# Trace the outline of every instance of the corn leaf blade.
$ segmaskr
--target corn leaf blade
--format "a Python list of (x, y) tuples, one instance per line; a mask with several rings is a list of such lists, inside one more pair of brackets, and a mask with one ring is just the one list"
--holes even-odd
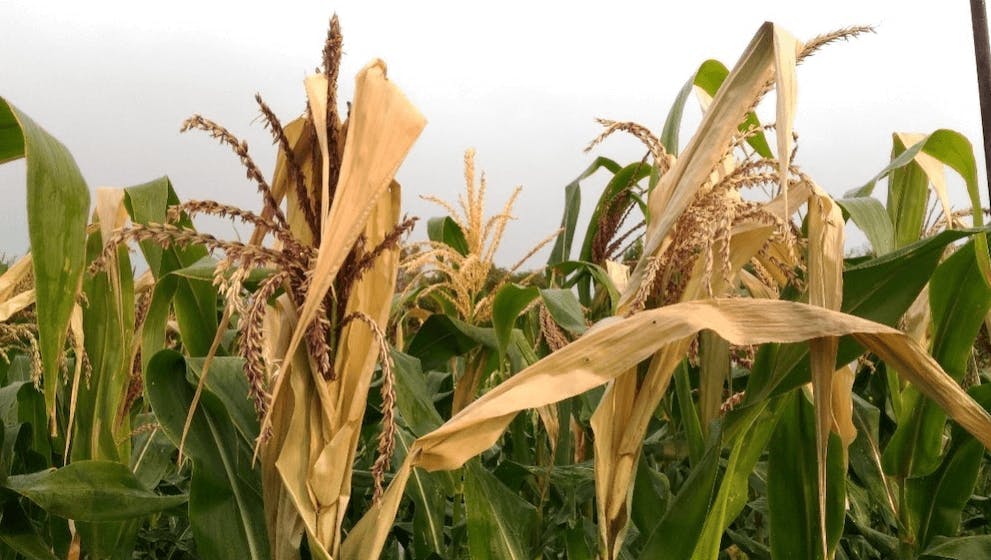
[(722, 448), (720, 434), (715, 430), (709, 437), (709, 444), (701, 460), (695, 465), (659, 522), (649, 532), (645, 526), (642, 530), (646, 540), (641, 553), (642, 557), (663, 560), (678, 560), (690, 557), (702, 533), (715, 491), (715, 485), (719, 471), (719, 461)]
[[(1, 162), (23, 156), (27, 166), (27, 203), (29, 236), (33, 255), (32, 262), (35, 281), (38, 332), (41, 360), (45, 371), (43, 385), (51, 432), (55, 430), (55, 410), (60, 356), (66, 339), (69, 319), (82, 278), (85, 255), (85, 232), (90, 202), (89, 189), (71, 154), (62, 144), (26, 115), (4, 99), (0, 97), (0, 127), (4, 132)], [(17, 151), (19, 146), (12, 128), (16, 125), (21, 136), (20, 156)]]
[(505, 356), (516, 320), (524, 309), (540, 295), (539, 290), (534, 287), (523, 287), (516, 284), (508, 284), (500, 289), (496, 294), (493, 301), (492, 314), (493, 327), (497, 338), (499, 356), (501, 361)]
[(881, 256), (890, 252), (895, 248), (895, 232), (891, 220), (886, 212), (884, 207), (878, 200), (871, 197), (859, 197), (855, 198), (843, 198), (836, 201), (850, 217), (857, 226), (867, 237), (876, 256)]
[[(825, 522), (828, 549), (832, 555), (843, 528), (846, 475), (842, 449), (838, 436), (830, 435), (829, 451), (826, 455), (826, 488), (819, 488), (816, 451), (815, 410), (797, 389), (784, 398), (783, 412), (768, 446), (768, 508), (770, 515), (770, 548), (773, 556), (783, 558), (823, 558), (820, 544), (820, 523)], [(825, 492), (826, 520), (820, 521), (819, 491)]]
[[(191, 356), (205, 356), (218, 329), (217, 292), (211, 281), (203, 281), (180, 278), (175, 281), (174, 287), (163, 288), (161, 293), (156, 286), (156, 295), (172, 291), (172, 302), (184, 347)], [(126, 188), (124, 202), (132, 221), (137, 224), (166, 223), (168, 206), (180, 203), (168, 177), (162, 177), (143, 184)], [(156, 280), (168, 284), (164, 279), (171, 272), (193, 265), (208, 255), (206, 248), (199, 244), (165, 249), (152, 241), (145, 241), (140, 244), (142, 252)], [(192, 224), (188, 217), (182, 217), (176, 225), (191, 229)], [(152, 335), (150, 325), (145, 331), (147, 336), (164, 337), (164, 330)], [(218, 355), (225, 355), (225, 349), (219, 348)], [(157, 346), (150, 349), (150, 354), (156, 350)], [(163, 300), (159, 305), (168, 305)], [(155, 327), (165, 324), (154, 323)]]
[[(937, 268), (930, 282), (930, 304), (933, 320), (933, 340), (932, 355), (952, 378), (958, 381), (962, 379), (965, 373), (973, 342), (986, 315), (991, 308), (991, 288), (985, 284), (975, 255), (976, 243), (971, 241), (959, 249)], [(902, 394), (902, 406), (907, 412), (902, 418), (883, 455), (883, 463), (886, 473), (892, 476), (911, 478), (926, 475), (934, 471), (940, 463), (942, 451), (942, 435), (946, 414), (927, 399), (914, 387), (907, 387)]]
[[(207, 389), (203, 393), (185, 441), (185, 450), (193, 461), (193, 473), (189, 497), (189, 514), (199, 554), (206, 558), (227, 558), (234, 556), (241, 558), (264, 559), (269, 557), (268, 537), (266, 532), (258, 467), (251, 468), (252, 448), (241, 440), (222, 402)], [(145, 374), (146, 391), (159, 422), (173, 444), (178, 446), (195, 388), (186, 380), (187, 366), (182, 356), (165, 349), (153, 357)]]
[(8, 477), (5, 487), (29, 499), (52, 514), (75, 520), (93, 522), (110, 522), (127, 521), (186, 503), (186, 495), (164, 496), (155, 494), (144, 488), (125, 465), (111, 461), (78, 461), (61, 468)]
[[(963, 510), (973, 495), (981, 466), (984, 451), (979, 442), (957, 426), (951, 430), (951, 442), (938, 469), (928, 476), (906, 480), (905, 507), (911, 525), (909, 529), (916, 535), (917, 548), (924, 550), (937, 539), (959, 535)], [(974, 387), (969, 393), (986, 408), (991, 407), (991, 385)]]
[(536, 509), (509, 489), (495, 476), (483, 468), (479, 462), (473, 460), (465, 469), (464, 492), (467, 517), (468, 547), (472, 558), (501, 558), (509, 560), (522, 560), (532, 558), (528, 543), (530, 537), (528, 533), (535, 527), (536, 517)]

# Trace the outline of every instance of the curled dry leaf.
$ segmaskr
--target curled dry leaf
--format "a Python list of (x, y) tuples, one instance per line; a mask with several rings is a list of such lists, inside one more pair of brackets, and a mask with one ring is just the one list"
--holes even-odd
[(32, 273), (32, 258), (31, 253), (27, 253), (7, 269), (0, 277), (0, 301), (5, 301), (17, 293), (18, 289), (23, 283), (29, 279)]
[(445, 424), (414, 442), (405, 464), (396, 475), (382, 502), (371, 509), (354, 529), (343, 546), (343, 558), (376, 558), (391, 528), (409, 470), (417, 466), (431, 471), (455, 469), (494, 444), (518, 412), (554, 403), (600, 386), (629, 372), (637, 363), (675, 344), (707, 328), (734, 345), (751, 345), (772, 342), (793, 343), (828, 337), (851, 336), (888, 363), (985, 445), (991, 449), (991, 416), (966, 393), (914, 340), (893, 328), (861, 318), (801, 303), (774, 300), (742, 299), (717, 299), (682, 303), (643, 312), (589, 332), (580, 339), (531, 366), (485, 394)]
[[(326, 124), (328, 80), (323, 74), (307, 78), (306, 87), (322, 164), (320, 186), (323, 207), (319, 248), (308, 272), (309, 284), (302, 306), (280, 304), (281, 319), (269, 316), (265, 324), (279, 323), (276, 332), (293, 332), (292, 337), (267, 349), (280, 366), (272, 392), (272, 403), (261, 429), (271, 437), (260, 446), (268, 526), (274, 554), (290, 553), (305, 530), (311, 551), (316, 557), (331, 558), (339, 555), (342, 524), (351, 495), (351, 475), (368, 394), (381, 342), (366, 320), (349, 321), (340, 328), (332, 354), (334, 375), (328, 379), (301, 344), (309, 324), (324, 310), (325, 298), (337, 276), (348, 272), (342, 267), (360, 237), (364, 246), (376, 247), (394, 232), (399, 220), (400, 190), (392, 177), (426, 122), (400, 91), (385, 76), (385, 64), (374, 60), (359, 73), (337, 186), (330, 190), (330, 150)], [(343, 316), (361, 316), (380, 326), (386, 324), (397, 272), (398, 248), (390, 242), (356, 279), (348, 279), (349, 290), (343, 303)], [(276, 173), (275, 189), (281, 194), (295, 195), (288, 182), (287, 164), (284, 154)], [(306, 135), (290, 123), (285, 132), (289, 145), (296, 145)], [(288, 218), (294, 233), (305, 228), (291, 213)]]
[(0, 321), (5, 321), (17, 313), (27, 308), (35, 303), (35, 289), (28, 289), (3, 301), (0, 304)]
[[(425, 120), (399, 89), (386, 78), (386, 66), (381, 60), (375, 60), (367, 65), (358, 75), (340, 175), (333, 202), (323, 221), (320, 248), (311, 272), (313, 280), (300, 311), (300, 319), (288, 349), (291, 355), (302, 340), (333, 280), (367, 221), (377, 199), (388, 189), (399, 166), (425, 125)], [(325, 102), (317, 106), (321, 99), (311, 97), (315, 115), (324, 114)], [(328, 192), (328, 172), (325, 165), (322, 190)], [(320, 140), (322, 153), (327, 154), (326, 138)], [(314, 88), (311, 82), (307, 87), (308, 92)]]
[[(791, 198), (791, 121), (795, 103), (794, 68), (799, 42), (779, 28), (769, 23), (762, 26), (707, 108), (694, 137), (648, 197), (648, 221), (643, 254), (623, 292), (617, 314), (624, 317), (646, 303), (645, 294), (655, 293), (658, 278), (669, 293), (661, 301), (689, 301), (712, 295), (723, 295), (733, 284), (737, 272), (752, 259), (784, 244), (773, 241), (778, 230), (787, 228), (791, 214), (817, 190), (810, 181), (802, 179)], [(618, 555), (628, 523), (629, 497), (635, 476), (636, 464), (650, 417), (667, 390), (674, 367), (684, 356), (690, 341), (684, 340), (659, 348), (651, 360), (642, 385), (635, 375), (622, 375), (609, 384), (593, 418), (600, 545), (610, 559)], [(741, 203), (738, 191), (729, 184), (738, 166), (733, 150), (739, 135), (738, 125), (759, 101), (769, 81), (775, 81), (782, 90), (777, 97), (779, 152), (776, 166), (780, 188), (779, 197), (749, 213), (737, 214), (736, 209)], [(778, 261), (792, 261), (788, 250), (779, 250)], [(714, 231), (693, 232), (698, 228), (708, 228), (713, 221), (719, 223)], [(685, 277), (680, 286), (669, 287), (674, 276)], [(692, 243), (703, 243), (702, 254), (697, 256)], [(786, 283), (790, 278), (782, 272), (780, 282)], [(717, 254), (721, 266), (713, 267)]]
[[(844, 221), (838, 205), (821, 189), (814, 187), (809, 206), (809, 252), (808, 263), (810, 304), (836, 311), (841, 308), (843, 289), (842, 282), (843, 260)], [(820, 546), (823, 558), (829, 558), (826, 522), (826, 476), (828, 440), (834, 412), (833, 396), (842, 386), (833, 383), (838, 344), (838, 338), (826, 337), (813, 340), (810, 344), (811, 373), (816, 420), (816, 444)], [(850, 402), (850, 396), (840, 394), (840, 402)]]

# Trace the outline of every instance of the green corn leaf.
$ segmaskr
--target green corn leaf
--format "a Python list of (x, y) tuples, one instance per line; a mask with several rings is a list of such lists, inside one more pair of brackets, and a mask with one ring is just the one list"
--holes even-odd
[(870, 242), (876, 256), (881, 256), (892, 251), (895, 247), (895, 235), (891, 220), (885, 210), (884, 206), (877, 200), (871, 197), (861, 197), (857, 198), (847, 198), (835, 200), (843, 210), (865, 234)]
[(419, 359), (424, 370), (440, 370), (444, 368), (450, 358), (464, 354), (480, 344), (475, 339), (464, 333), (465, 329), (458, 328), (466, 325), (446, 315), (440, 314), (434, 314), (427, 318), (410, 341), (407, 350), (410, 355)]
[[(729, 70), (721, 61), (710, 59), (702, 63), (696, 72), (685, 84), (679, 92), (666, 118), (662, 132), (661, 140), (669, 154), (678, 155), (679, 151), (679, 135), (685, 105), (694, 88), (698, 87), (707, 93), (710, 97), (715, 97), (718, 90), (729, 74)], [(760, 131), (747, 138), (747, 142), (762, 157), (769, 158), (773, 156), (755, 112), (749, 112), (739, 128), (742, 133), (753, 128)]]
[(561, 222), (561, 232), (556, 239), (547, 262), (548, 267), (570, 260), (581, 202), (580, 183), (601, 169), (605, 169), (614, 175), (622, 168), (618, 163), (610, 159), (602, 157), (597, 157), (577, 178), (565, 187), (565, 204)]
[[(920, 239), (929, 200), (929, 178), (923, 168), (913, 159), (904, 166), (893, 169), (888, 177), (887, 210), (894, 228), (896, 246), (901, 247)], [(896, 133), (893, 140), (892, 159), (896, 158), (907, 149)]]
[[(580, 252), (580, 260), (592, 263), (592, 247), (599, 224), (605, 214), (619, 197), (626, 191), (635, 187), (638, 182), (649, 176), (652, 168), (650, 164), (638, 161), (628, 165), (617, 171), (607, 184), (599, 198), (590, 220)], [(633, 203), (632, 198), (628, 203)]]
[[(609, 309), (614, 312), (618, 304), (620, 295), (605, 269), (592, 263), (584, 261), (565, 261), (552, 266), (554, 270), (565, 275), (575, 274), (562, 287), (569, 288), (577, 284), (580, 285), (583, 278), (590, 276), (597, 284), (605, 289), (609, 299)], [(590, 290), (583, 291), (579, 288), (579, 301), (582, 306), (589, 307), (593, 304)]]
[[(894, 496), (894, 485), (887, 482), (880, 464), (881, 449), (880, 442), (880, 410), (856, 394), (853, 394), (853, 419), (857, 432), (857, 436), (848, 449), (849, 465), (851, 470), (871, 498), (869, 505), (871, 511), (882, 518), (885, 523), (895, 525)], [(859, 517), (853, 515), (854, 520), (862, 525), (871, 525), (870, 516)]]
[[(249, 385), (244, 373), (244, 360), (240, 357), (215, 357), (212, 362), (204, 387), (221, 401), (235, 428), (245, 444), (252, 447), (259, 437), (259, 423), (256, 410), (250, 400), (246, 396), (249, 392)], [(187, 381), (195, 387), (199, 382), (204, 362), (204, 358), (188, 358), (186, 362), (187, 368)]]
[[(192, 356), (205, 356), (218, 328), (217, 291), (210, 281), (201, 281), (184, 278), (176, 282), (172, 302), (185, 350)], [(125, 206), (133, 222), (140, 224), (162, 223), (166, 221), (168, 207), (179, 203), (168, 177), (164, 177), (125, 189)], [(207, 249), (201, 245), (194, 244), (186, 247), (172, 246), (164, 250), (152, 240), (140, 243), (142, 252), (155, 278), (160, 281), (171, 272), (191, 266), (207, 256)], [(177, 225), (188, 228), (193, 227), (188, 218), (183, 217)], [(218, 355), (225, 355), (227, 351), (222, 347), (218, 349)]]
[[(441, 557), (446, 553), (445, 536), (445, 511), (447, 504), (447, 496), (453, 492), (453, 480), (450, 472), (427, 472), (421, 469), (413, 469), (404, 494), (413, 502), (415, 509), (413, 520), (413, 545), (417, 558), (426, 558), (433, 554)], [(415, 437), (406, 430), (400, 429), (396, 433), (396, 453), (394, 460), (397, 467), (405, 459)]]
[(4, 102), (0, 102), (0, 164), (10, 161), (18, 159), (24, 156), (25, 147), (23, 134), (15, 116), (9, 105)]
[(725, 440), (731, 444), (731, 451), (718, 491), (707, 515), (701, 535), (695, 547), (692, 558), (696, 560), (707, 559), (716, 557), (720, 548), (721, 539), (726, 529), (740, 513), (748, 502), (749, 478), (757, 462), (771, 438), (783, 410), (781, 399), (772, 402), (768, 401), (751, 408), (751, 420), (744, 428), (731, 435), (724, 433)]
[(645, 542), (650, 533), (658, 524), (659, 513), (667, 510), (671, 495), (670, 482), (665, 475), (651, 467), (646, 455), (642, 453), (638, 462), (637, 472), (634, 489), (631, 495), (630, 514), (630, 519), (642, 537), (641, 541)]
[(492, 322), (497, 339), (500, 361), (504, 358), (509, 345), (515, 322), (524, 309), (540, 295), (538, 289), (534, 287), (525, 287), (515, 284), (507, 284), (500, 289), (494, 297), (492, 307)]
[(7, 500), (2, 507), (2, 523), (0, 523), (0, 542), (7, 546), (10, 550), (31, 560), (55, 560), (56, 556), (48, 544), (37, 531), (17, 500)]
[[(121, 410), (132, 372), (131, 351), (134, 332), (134, 290), (131, 266), (126, 247), (119, 247), (117, 251), (117, 265), (95, 275), (85, 275), (82, 288), (87, 301), (83, 314), (83, 326), (85, 349), (91, 368), (88, 382), (81, 381), (77, 391), (75, 422), (71, 453), (71, 461), (101, 460), (127, 464), (130, 454), (130, 415)], [(112, 523), (87, 523), (77, 520), (77, 527), (84, 549), (96, 557), (124, 556), (132, 548), (140, 525), (134, 518)], [(87, 260), (91, 261), (99, 257), (103, 250), (103, 239), (100, 231), (95, 231), (87, 239)]]
[[(190, 265), (170, 272), (170, 274), (191, 280), (206, 282), (213, 282), (215, 276), (216, 268), (219, 262), (216, 258), (208, 255)], [(242, 281), (245, 288), (249, 290), (253, 290), (264, 280), (273, 274), (274, 270), (270, 268), (252, 268), (247, 275)], [(230, 277), (234, 272), (229, 270), (226, 276)]]
[(923, 552), (921, 558), (927, 560), (937, 558), (955, 560), (970, 560), (991, 557), (991, 535), (976, 535), (952, 538), (946, 537), (940, 537), (933, 540), (932, 545)]
[(543, 302), (554, 321), (565, 330), (575, 336), (579, 336), (587, 330), (584, 314), (580, 303), (575, 295), (571, 290), (557, 289), (543, 289), (539, 291)]
[(678, 560), (690, 557), (703, 530), (715, 491), (715, 485), (719, 471), (720, 457), (722, 445), (720, 434), (717, 426), (710, 434), (707, 445), (707, 449), (701, 460), (695, 464), (659, 522), (649, 532), (644, 528), (645, 544), (640, 554), (644, 558), (654, 558), (660, 560)]
[[(189, 493), (189, 517), (200, 556), (209, 559), (237, 558), (264, 559), (269, 557), (269, 547), (264, 515), (259, 467), (252, 465), (252, 447), (244, 441), (224, 404), (227, 399), (219, 399), (209, 387), (203, 392), (185, 441), (185, 451), (194, 462)], [(187, 380), (187, 364), (181, 355), (169, 350), (162, 350), (150, 360), (145, 380), (148, 398), (162, 428), (174, 445), (179, 443), (195, 389)]]
[[(931, 277), (929, 293), (933, 320), (933, 339), (931, 353), (947, 373), (959, 382), (964, 376), (974, 340), (991, 306), (991, 288), (985, 282), (976, 262), (976, 241), (970, 241), (959, 249), (938, 267)], [(883, 465), (888, 475), (907, 478), (923, 476), (933, 472), (940, 463), (943, 444), (942, 438), (947, 414), (910, 385), (901, 393), (902, 408), (907, 411), (884, 451)]]
[(50, 426), (54, 432), (56, 395), (59, 383), (60, 358), (67, 334), (68, 324), (84, 269), (86, 229), (90, 202), (89, 189), (73, 158), (65, 147), (26, 115), (4, 99), (0, 97), (0, 162), (25, 157), (27, 169), (27, 203), (29, 234), (32, 250), (39, 346), (44, 372), (44, 391)]
[(142, 371), (147, 371), (148, 365), (152, 357), (159, 351), (166, 348), (166, 330), (172, 307), (172, 302), (180, 279), (174, 276), (168, 275), (156, 281), (154, 286), (146, 315), (141, 327)]
[[(409, 343), (407, 352), (420, 360), (424, 370), (431, 371), (442, 370), (452, 357), (460, 356), (479, 346), (483, 346), (493, 352), (498, 352), (500, 347), (495, 328), (477, 327), (445, 315), (435, 314), (427, 318)], [(505, 349), (512, 371), (519, 371), (527, 364), (535, 362), (536, 358), (521, 332), (517, 329), (512, 329)]]
[[(71, 455), (73, 461), (90, 459), (126, 462), (129, 455), (129, 416), (117, 417), (132, 371), (131, 352), (134, 324), (134, 292), (130, 261), (125, 247), (117, 250), (118, 265), (115, 270), (109, 270), (84, 278), (83, 291), (88, 302), (83, 314), (84, 343), (91, 368), (89, 382), (80, 382), (76, 404), (75, 430)], [(96, 259), (103, 251), (102, 233), (97, 231), (90, 235), (87, 244), (87, 255), (90, 260)]]
[(428, 220), (427, 229), (428, 238), (435, 243), (441, 243), (450, 247), (462, 256), (467, 256), (470, 251), (464, 233), (458, 224), (449, 216), (430, 218), (432, 219)]
[[(916, 535), (917, 548), (924, 549), (938, 539), (959, 535), (963, 511), (974, 492), (985, 451), (981, 443), (957, 425), (953, 425), (951, 433), (951, 442), (938, 469), (929, 476), (906, 480), (905, 504), (903, 508), (907, 511), (911, 530)], [(971, 396), (986, 409), (991, 409), (991, 385), (980, 385), (969, 390)]]
[[(987, 230), (981, 229), (945, 231), (887, 254), (847, 268), (843, 276), (843, 299), (841, 311), (887, 325), (895, 325), (927, 283), (939, 263), (946, 246), (953, 242)], [(749, 380), (745, 403), (759, 402), (774, 394), (780, 394), (809, 380), (809, 369), (807, 357), (808, 347), (803, 344), (768, 344), (761, 347)], [(841, 365), (849, 362), (862, 352), (862, 348), (850, 339), (841, 339), (837, 361)], [(730, 422), (735, 422), (735, 414), (730, 414)]]
[(416, 436), (425, 435), (440, 426), (444, 421), (435, 407), (426, 383), (426, 377), (417, 358), (393, 349), (391, 355), (396, 373), (396, 405), (404, 422)]
[[(964, 180), (970, 200), (974, 227), (980, 227), (984, 225), (978, 182), (977, 165), (972, 146), (968, 139), (958, 132), (947, 129), (938, 129), (916, 144), (909, 147), (892, 159), (890, 163), (868, 182), (859, 188), (851, 190), (844, 194), (844, 198), (870, 196), (877, 182), (891, 173), (912, 163), (919, 152), (924, 152), (955, 170)], [(991, 279), (991, 258), (988, 254), (988, 246), (985, 237), (977, 240), (977, 254), (979, 267), (985, 278)]]
[(596, 557), (594, 550), (595, 529), (589, 521), (580, 521), (573, 527), (564, 529), (565, 533), (567, 558), (570, 560), (594, 560)]
[(536, 509), (521, 498), (475, 460), (468, 463), (465, 468), (464, 495), (467, 518), (468, 544), (472, 558), (497, 558), (509, 560), (528, 560), (533, 557), (530, 548), (531, 533), (536, 526)]
[(53, 469), (30, 474), (8, 477), (5, 487), (29, 499), (53, 515), (80, 521), (97, 522), (128, 521), (183, 504), (188, 500), (185, 495), (164, 496), (155, 494), (146, 489), (134, 476), (126, 465), (109, 461), (79, 461), (58, 469)]
[(151, 490), (156, 488), (174, 466), (173, 459), (176, 448), (157, 424), (157, 420), (152, 413), (143, 413), (136, 416), (133, 424), (135, 433), (130, 458), (129, 467), (143, 486)]
[[(820, 531), (816, 452), (815, 413), (812, 405), (798, 389), (785, 397), (784, 411), (768, 447), (768, 508), (770, 515), (770, 545), (772, 558), (824, 558)], [(828, 445), (826, 475), (826, 543), (831, 556), (842, 534), (845, 511), (845, 487), (846, 477), (842, 446), (838, 437), (831, 433)]]
[(688, 372), (687, 364), (684, 360), (676, 369), (674, 373), (675, 389), (675, 395), (680, 413), (680, 419), (685, 431), (686, 438), (688, 442), (690, 463), (694, 465), (700, 460), (705, 448), (703, 437), (703, 432), (697, 408), (691, 395), (692, 388)]
[[(10, 452), (14, 451), (13, 445), (18, 444), (20, 450), (17, 457), (11, 456), (5, 463), (6, 469), (0, 470), (0, 477), (6, 475), (15, 459), (26, 461), (37, 470), (51, 466), (52, 446), (46, 427), (48, 422), (43, 394), (38, 391), (30, 381), (16, 381), (0, 388), (0, 412), (5, 426), (12, 428), (19, 434), (7, 442)], [(26, 365), (27, 359), (17, 360)], [(31, 452), (31, 457), (25, 456), (25, 452)], [(17, 438), (23, 438), (22, 442), (17, 442)], [(21, 430), (25, 435), (20, 435)]]

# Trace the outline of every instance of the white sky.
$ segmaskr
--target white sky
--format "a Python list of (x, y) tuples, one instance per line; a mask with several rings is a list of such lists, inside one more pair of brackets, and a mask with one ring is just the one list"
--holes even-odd
[[(598, 154), (629, 162), (642, 157), (641, 147), (630, 140), (611, 139), (590, 155), (581, 150), (600, 130), (593, 117), (638, 121), (659, 133), (671, 102), (689, 75), (707, 58), (718, 58), (731, 67), (762, 21), (774, 20), (801, 39), (852, 24), (877, 24), (878, 34), (826, 48), (799, 68), (798, 163), (835, 196), (866, 181), (887, 163), (892, 131), (930, 132), (940, 127), (960, 130), (974, 142), (985, 191), (979, 115), (968, 2), (917, 1), (583, 2), (282, 2), (89, 2), (0, 0), (0, 94), (22, 109), (70, 148), (91, 187), (134, 185), (168, 173), (181, 198), (211, 198), (257, 208), (258, 198), (232, 153), (201, 133), (178, 134), (181, 121), (195, 112), (218, 121), (249, 142), (253, 156), (269, 173), (276, 153), (259, 121), (252, 94), (259, 92), (286, 122), (303, 110), (302, 78), (317, 65), (331, 12), (339, 13), (346, 41), (341, 100), (351, 98), (353, 75), (373, 56), (386, 60), (390, 76), (428, 118), (428, 125), (400, 172), (406, 211), (425, 219), (443, 212), (416, 196), (431, 193), (452, 201), (462, 191), (462, 151), (475, 146), (478, 166), (488, 174), (490, 212), (496, 212), (515, 185), (525, 186), (499, 257), (509, 263), (559, 225), (564, 187)], [(0, 251), (17, 255), (28, 249), (22, 163), (0, 167)], [(602, 182), (590, 180), (583, 194), (584, 210), (590, 211)], [(690, 137), (698, 110), (690, 105), (681, 143)], [(962, 207), (967, 201), (958, 182), (955, 200)]]

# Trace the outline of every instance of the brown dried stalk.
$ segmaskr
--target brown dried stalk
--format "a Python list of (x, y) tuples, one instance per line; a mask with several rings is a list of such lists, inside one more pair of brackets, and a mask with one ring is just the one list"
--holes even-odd
[(569, 342), (568, 338), (554, 320), (544, 304), (539, 307), (539, 314), (540, 332), (552, 353), (565, 347)]
[(30, 322), (0, 322), (0, 358), (6, 363), (10, 364), (10, 353), (17, 352), (22, 352), (31, 348), (29, 340), (37, 336), (37, 331), (36, 322), (32, 321)]
[(281, 272), (270, 277), (261, 283), (252, 296), (252, 300), (244, 317), (244, 324), (241, 337), (242, 354), (245, 360), (244, 371), (249, 387), (249, 397), (253, 402), (259, 418), (265, 417), (271, 400), (267, 389), (268, 383), (268, 373), (263, 352), (264, 320), (269, 300), (283, 283), (289, 278), (289, 273)]
[(227, 219), (235, 219), (247, 224), (262, 228), (273, 233), (276, 237), (286, 245), (297, 247), (299, 244), (286, 228), (279, 225), (273, 220), (241, 208), (209, 200), (190, 200), (180, 204), (169, 207), (167, 218), (168, 223), (176, 223), (184, 213), (191, 218), (199, 213)]
[(323, 65), (324, 73), (327, 79), (326, 110), (327, 139), (329, 159), (328, 190), (329, 195), (328, 206), (334, 199), (341, 166), (340, 156), (344, 139), (341, 129), (341, 121), (338, 111), (337, 88), (343, 44), (343, 37), (338, 17), (335, 13), (331, 18), (323, 53)]
[[(606, 249), (606, 259), (616, 260), (628, 250), (631, 245), (627, 245), (621, 252), (620, 249), (629, 238), (646, 227), (646, 220), (642, 220), (630, 228), (625, 232), (614, 239)], [(638, 235), (634, 240), (638, 239), (642, 236)]]
[[(296, 268), (298, 263), (282, 252), (267, 248), (230, 241), (222, 241), (211, 235), (187, 228), (179, 227), (169, 224), (133, 224), (129, 228), (115, 230), (106, 244), (102, 253), (89, 267), (89, 274), (94, 275), (104, 270), (115, 254), (118, 246), (128, 241), (140, 242), (150, 240), (163, 247), (182, 246), (201, 244), (211, 251), (222, 250), (228, 258), (245, 268), (250, 268), (270, 264), (286, 268)], [(316, 251), (311, 248), (305, 248), (311, 255)]]
[(590, 152), (593, 148), (615, 132), (620, 131), (626, 132), (632, 135), (644, 144), (658, 168), (658, 172), (662, 174), (668, 170), (675, 159), (668, 153), (659, 138), (651, 132), (648, 128), (633, 121), (613, 121), (608, 119), (596, 118), (596, 122), (606, 127), (603, 132), (585, 147), (584, 152)]
[[(851, 26), (838, 29), (828, 33), (816, 36), (805, 42), (796, 57), (796, 65), (800, 64), (824, 47), (831, 44), (842, 40), (846, 41), (867, 33), (876, 33), (876, 29), (872, 26), (860, 25), (862, 26)], [(774, 88), (774, 77), (767, 81), (760, 92), (756, 97), (751, 109), (755, 108), (760, 101), (770, 90)]]
[(332, 357), (334, 352), (328, 340), (333, 327), (331, 321), (327, 318), (326, 304), (321, 304), (315, 319), (306, 331), (306, 342), (309, 353), (314, 358), (318, 371), (325, 380), (336, 380), (336, 374), (334, 370)]
[[(124, 420), (136, 401), (143, 395), (142, 363), (140, 345), (133, 350), (131, 370), (126, 391), (124, 397), (121, 401), (115, 418), (114, 429), (119, 430)], [(146, 290), (138, 294), (135, 304), (134, 331), (139, 337), (150, 306), (152, 290)]]
[(383, 331), (374, 320), (366, 314), (361, 312), (353, 312), (343, 319), (342, 326), (354, 320), (359, 320), (368, 326), (377, 342), (379, 349), (383, 382), (381, 387), (382, 405), (382, 430), (380, 434), (376, 458), (371, 469), (374, 486), (373, 502), (376, 503), (382, 498), (385, 474), (391, 461), (395, 443), (396, 423), (394, 413), (396, 397), (395, 390), (395, 378), (389, 348)]
[(316, 207), (310, 197), (303, 173), (297, 161), (281, 123), (269, 106), (265, 103), (260, 94), (256, 94), (255, 98), (265, 122), (266, 128), (272, 133), (274, 141), (278, 144), (284, 159), (290, 183), (294, 186), (298, 204), (303, 213), (305, 221), (314, 239), (319, 238), (319, 220), (316, 214)]
[(271, 209), (276, 222), (283, 227), (287, 227), (287, 222), (281, 208), (274, 198), (272, 191), (260, 170), (248, 153), (248, 146), (245, 141), (240, 140), (225, 128), (216, 123), (197, 114), (184, 121), (180, 131), (185, 132), (192, 129), (198, 129), (206, 132), (213, 138), (217, 139), (223, 144), (229, 145), (241, 161), (246, 170), (247, 177), (257, 183), (259, 192), (263, 197), (263, 202), (266, 207)]
[(866, 25), (860, 25), (858, 26), (849, 26), (816, 36), (811, 39), (806, 41), (801, 51), (796, 58), (796, 63), (801, 64), (805, 59), (814, 54), (822, 48), (828, 45), (841, 40), (846, 41), (868, 33), (876, 33), (874, 26)]
[(371, 268), (377, 258), (387, 250), (398, 248), (402, 237), (412, 231), (418, 219), (417, 217), (409, 217), (395, 226), (373, 250), (363, 255), (357, 263), (351, 283), (357, 282), (361, 277), (364, 272)]

